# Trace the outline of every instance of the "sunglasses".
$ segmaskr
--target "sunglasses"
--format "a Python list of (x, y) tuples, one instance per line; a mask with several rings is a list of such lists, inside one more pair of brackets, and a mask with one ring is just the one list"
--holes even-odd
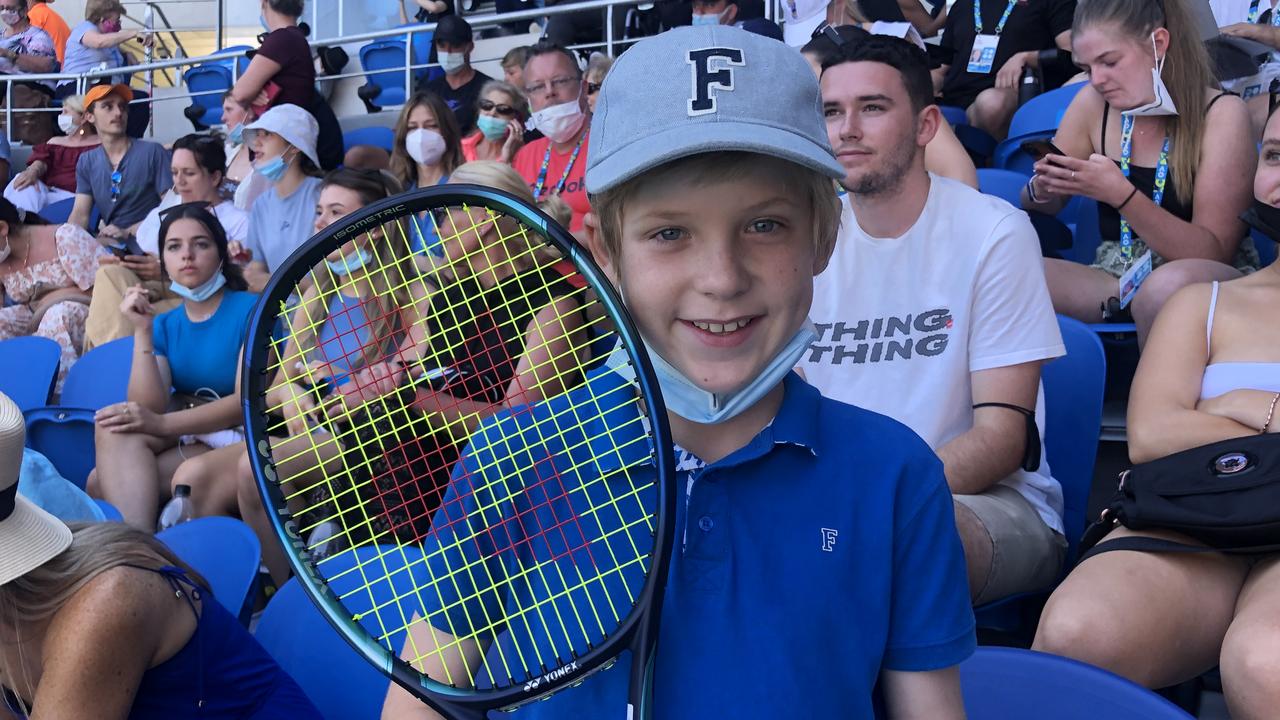
[(113, 203), (117, 201), (121, 192), (121, 185), (123, 177), (122, 171), (118, 170), (112, 172), (110, 177), (111, 185), (110, 189), (111, 199)]
[(499, 115), (510, 117), (515, 117), (517, 110), (511, 106), (506, 104), (498, 104), (486, 99), (481, 99), (478, 104), (480, 110), (486, 112), (495, 112)]
[(587, 85), (587, 91), (588, 95), (593, 95), (599, 92), (602, 86), (601, 83), (593, 83), (589, 82)]

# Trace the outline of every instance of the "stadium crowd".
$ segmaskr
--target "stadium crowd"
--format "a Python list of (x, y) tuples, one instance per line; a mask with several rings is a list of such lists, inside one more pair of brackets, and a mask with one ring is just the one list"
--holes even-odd
[[(956, 667), (975, 647), (973, 608), (1029, 594), (1048, 597), (1030, 646), (1107, 669), (1148, 688), (1170, 688), (1218, 667), (1232, 718), (1272, 718), (1280, 704), (1280, 554), (1114, 550), (1076, 564), (1062, 487), (1048, 459), (1043, 365), (1066, 354), (1059, 315), (1096, 325), (1132, 323), (1141, 355), (1135, 372), (1109, 375), (1114, 395), (1127, 398), (1128, 459), (1142, 464), (1225, 439), (1280, 432), (1280, 330), (1265, 320), (1280, 303), (1280, 266), (1263, 264), (1280, 224), (1280, 136), (1273, 57), (1259, 57), (1254, 76), (1227, 76), (1203, 25), (1280, 50), (1280, 8), (1274, 0), (961, 0), (929, 6), (917, 0), (834, 0), (802, 16), (791, 2), (780, 28), (751, 0), (662, 0), (617, 29), (678, 43), (686, 31), (778, 54), (777, 77), (756, 85), (749, 62), (727, 86), (758, 117), (797, 135), (817, 133), (828, 171), (767, 150), (733, 146), (643, 169), (642, 178), (730, 204), (732, 182), (815, 198), (805, 220), (818, 248), (807, 315), (815, 329), (792, 366), (823, 397), (893, 418), (884, 450), (923, 458), (900, 468), (951, 492), (917, 525), (892, 516), (887, 538), (938, 543), (936, 556), (888, 569), (927, 577), (862, 579), (886, 604), (865, 609), (868, 617), (930, 616), (856, 652), (877, 658), (863, 694), (880, 682), (889, 717), (962, 717)], [(259, 535), (268, 587), (284, 585), (291, 571), (262, 505), (247, 459), (240, 403), (240, 344), (258, 295), (295, 248), (344, 215), (401, 192), (451, 183), (488, 184), (539, 205), (612, 268), (620, 251), (607, 244), (627, 219), (615, 188), (592, 183), (598, 145), (617, 146), (618, 117), (643, 117), (649, 105), (686, 103), (689, 84), (657, 88), (619, 59), (565, 48), (603, 34), (602, 12), (556, 14), (541, 41), (507, 53), (499, 80), (472, 67), (477, 33), (450, 0), (416, 0), (400, 9), (405, 19), (436, 23), (430, 60), (442, 70), (410, 90), (392, 125), (392, 147), (343, 146), (340, 121), (321, 94), (300, 0), (261, 0), (264, 32), (247, 68), (223, 98), (223, 126), (162, 144), (144, 139), (148, 98), (121, 76), (76, 95), (74, 85), (22, 80), (23, 74), (121, 67), (149, 36), (122, 29), (119, 0), (89, 0), (79, 23), (66, 23), (45, 0), (0, 0), (0, 68), (16, 108), (61, 108), (61, 113), (19, 113), (7, 135), (33, 149), (25, 167), (0, 166), (8, 181), (0, 205), (0, 340), (37, 334), (62, 348), (55, 394), (84, 352), (132, 337), (127, 400), (98, 409), (88, 494), (117, 508), (125, 525), (63, 525), (12, 492), (21, 459), (21, 412), (0, 401), (0, 717), (152, 717), (178, 717), (204, 699), (249, 717), (312, 717), (317, 710), (239, 624), (200, 600), (204, 580), (151, 537), (161, 509), (184, 485), (197, 515), (240, 517)], [(1017, 194), (984, 194), (983, 172), (1033, 92), (1060, 103), (1052, 137), (1017, 149), (1033, 160)], [(391, 292), (370, 275), (354, 291), (307, 312), (316, 366), (334, 374), (342, 323)], [(402, 259), (406, 276), (451, 262), (452, 247), (426, 227), (413, 237), (361, 250)], [(1065, 258), (1047, 240), (1049, 229), (1086, 226), (1078, 212), (1095, 212), (1100, 243), (1085, 263)], [(198, 661), (185, 650), (207, 623), (228, 639), (202, 649), (204, 685), (174, 681)], [(436, 717), (392, 685), (383, 718)], [(1150, 537), (1203, 546), (1185, 533), (1114, 526), (1103, 539)], [(721, 257), (704, 268), (747, 284), (776, 282)], [(404, 296), (402, 310), (426, 323), (432, 298)], [(121, 668), (109, 681), (71, 670), (92, 662)], [(58, 203), (71, 203), (64, 223), (42, 218)], [(290, 439), (309, 433), (304, 418), (289, 416)]]

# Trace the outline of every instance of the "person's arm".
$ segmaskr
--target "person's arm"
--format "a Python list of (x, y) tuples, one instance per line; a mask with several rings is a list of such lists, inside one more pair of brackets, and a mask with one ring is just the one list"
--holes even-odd
[(282, 68), (281, 64), (259, 52), (255, 54), (248, 67), (245, 71), (237, 80), (231, 91), (233, 100), (245, 106), (250, 106), (256, 103), (267, 84)]
[(243, 273), (248, 284), (250, 292), (261, 293), (270, 279), (270, 272), (264, 262), (255, 260), (247, 264), (243, 269)]
[[(997, 73), (995, 86), (999, 88), (1016, 89), (1021, 81), (1021, 75), (1024, 67), (1039, 68), (1039, 59), (1040, 49), (1016, 53), (1010, 57)], [(1070, 31), (1065, 31), (1055, 35), (1055, 44), (1059, 49), (1070, 52), (1071, 48), (1070, 37)]]
[[(1094, 120), (1101, 117), (1103, 102), (1101, 96), (1089, 85), (1080, 90), (1072, 100), (1064, 114), (1052, 143), (1072, 158), (1089, 158), (1096, 151), (1091, 137), (1096, 136)], [(1027, 210), (1034, 210), (1051, 215), (1057, 215), (1071, 198), (1071, 194), (1056, 193), (1041, 175), (1052, 171), (1055, 167), (1051, 160), (1062, 156), (1049, 156), (1035, 163), (1035, 173), (1028, 184), (1034, 183), (1035, 191), (1034, 200), (1025, 186), (1021, 193), (1021, 206)]]
[(1280, 49), (1280, 29), (1269, 24), (1247, 23), (1236, 23), (1219, 29), (1222, 34), (1247, 39)]
[(448, 8), (448, 4), (442, 0), (413, 0), (417, 5), (424, 10), (433, 15), (443, 12)]
[(74, 594), (52, 619), (44, 639), (42, 672), (33, 705), (31, 720), (58, 720), (62, 718), (93, 718), (103, 720), (124, 720), (128, 717), (141, 681), (162, 645), (169, 623), (164, 621), (172, 611), (173, 594), (157, 586), (159, 578), (142, 580), (125, 571), (113, 570), (100, 575)]
[[(469, 639), (460, 640), (449, 634), (433, 627), (416, 615), (410, 623), (400, 657), (426, 675), (443, 683), (466, 687), (471, 686), (470, 677), (484, 662), (484, 649), (476, 641)], [(442, 716), (414, 697), (396, 683), (391, 682), (381, 715), (382, 720), (445, 720)]]
[(56, 67), (56, 56), (49, 56), (34, 54), (16, 54), (13, 60), (14, 64), (20, 71), (28, 73), (50, 73), (54, 71)]
[(938, 130), (926, 146), (925, 153), (926, 171), (962, 182), (975, 189), (979, 189), (978, 179), (975, 166), (971, 158), (949, 124), (945, 121), (939, 124)]
[[(1035, 442), (1036, 438), (1027, 436), (1025, 416), (1013, 410), (1000, 407), (986, 407), (973, 410), (973, 426), (938, 449), (938, 455), (943, 461), (947, 482), (954, 494), (979, 494), (1019, 469), (1028, 442)], [(972, 397), (974, 405), (993, 402), (1004, 403), (1035, 411), (1040, 377), (1040, 361), (1034, 361), (1011, 366), (971, 372)]]
[(930, 37), (940, 30), (946, 21), (946, 14), (945, 7), (936, 18), (929, 15), (919, 0), (898, 0), (899, 7), (904, 17), (920, 34), (924, 38)]
[(958, 668), (954, 666), (938, 670), (923, 672), (908, 672), (886, 671), (881, 674), (881, 681), (888, 717), (894, 720), (962, 720), (966, 717), (961, 690)]
[(164, 413), (169, 399), (170, 377), (167, 358), (156, 354), (155, 331), (155, 312), (148, 299), (146, 290), (140, 286), (127, 288), (119, 310), (134, 326), (134, 349), (126, 399), (156, 413)]
[(137, 37), (140, 33), (136, 30), (122, 30), (111, 33), (103, 33), (96, 30), (87, 30), (81, 37), (80, 43), (89, 48), (98, 49), (112, 48)]
[(1132, 383), (1128, 411), (1127, 433), (1130, 459), (1135, 463), (1149, 461), (1184, 450), (1227, 439), (1257, 434), (1266, 415), (1267, 405), (1258, 405), (1255, 425), (1247, 425), (1198, 406), (1204, 370), (1208, 363), (1206, 329), (1211, 290), (1208, 284), (1198, 284), (1181, 289), (1170, 298), (1159, 313), (1149, 335)]
[(92, 195), (76, 193), (72, 210), (67, 221), (70, 223), (86, 229), (88, 232), (93, 233), (95, 229), (90, 227), (89, 224), (94, 202)]

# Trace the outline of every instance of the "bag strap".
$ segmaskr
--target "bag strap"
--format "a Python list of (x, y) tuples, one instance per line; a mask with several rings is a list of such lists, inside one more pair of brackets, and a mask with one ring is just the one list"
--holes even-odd
[(1260, 545), (1226, 549), (1188, 544), (1169, 540), (1145, 537), (1124, 537), (1105, 541), (1094, 546), (1082, 555), (1077, 562), (1077, 565), (1094, 556), (1106, 552), (1124, 550), (1146, 552), (1164, 552), (1191, 553), (1212, 552), (1230, 554), (1280, 551), (1280, 544)]

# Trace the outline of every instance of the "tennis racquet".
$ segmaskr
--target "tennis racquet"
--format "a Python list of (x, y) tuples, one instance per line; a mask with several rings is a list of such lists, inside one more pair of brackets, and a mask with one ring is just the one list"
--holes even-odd
[(445, 717), (467, 720), (549, 695), (609, 666), (624, 649), (632, 651), (628, 717), (650, 717), (649, 696), (657, 631), (675, 518), (672, 443), (662, 400), (643, 344), (614, 289), (581, 245), (540, 211), (511, 196), (485, 187), (445, 185), (396, 196), (349, 215), (314, 236), (274, 272), (247, 330), (242, 403), (250, 458), (264, 504), (300, 584), (339, 633), (367, 660)]

